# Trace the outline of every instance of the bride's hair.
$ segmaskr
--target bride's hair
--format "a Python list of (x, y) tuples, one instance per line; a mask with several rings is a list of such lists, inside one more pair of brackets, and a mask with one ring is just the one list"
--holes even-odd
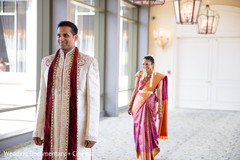
[(153, 63), (154, 65), (154, 58), (151, 56), (145, 56), (144, 59), (150, 61), (152, 65)]

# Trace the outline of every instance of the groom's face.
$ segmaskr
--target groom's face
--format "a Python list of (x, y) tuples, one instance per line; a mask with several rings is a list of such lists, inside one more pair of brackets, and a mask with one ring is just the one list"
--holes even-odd
[(74, 35), (73, 36), (71, 27), (66, 26), (62, 26), (57, 29), (57, 40), (60, 47), (65, 53), (69, 51), (73, 48), (75, 47), (75, 42), (77, 41), (78, 37), (78, 35)]

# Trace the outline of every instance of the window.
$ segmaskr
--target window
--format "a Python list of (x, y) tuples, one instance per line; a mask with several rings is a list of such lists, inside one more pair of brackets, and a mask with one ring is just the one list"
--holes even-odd
[(0, 139), (7, 138), (6, 135), (14, 135), (24, 133), (21, 131), (32, 131), (34, 122), (36, 99), (36, 28), (36, 1), (28, 0), (0, 0), (0, 91), (0, 123), (2, 127), (0, 134)]
[(101, 91), (100, 89), (101, 97), (101, 112), (103, 113), (103, 98), (104, 90), (103, 92), (104, 84), (104, 39), (105, 34), (104, 23), (104, 18), (105, 0), (72, 0), (71, 18), (73, 22), (77, 25), (78, 29), (78, 34), (79, 38), (76, 44), (79, 49), (80, 52), (91, 56), (97, 59), (99, 64), (100, 78), (100, 85)]
[(126, 106), (129, 102), (133, 89), (134, 89), (135, 75), (137, 67), (137, 20), (138, 8), (135, 6), (125, 1), (121, 1), (120, 18), (120, 37), (119, 58), (119, 95), (118, 97), (119, 107)]
[(1, 3), (0, 22), (0, 42), (1, 40), (0, 51), (1, 49), (0, 55), (2, 67), (1, 71), (4, 72), (26, 72), (26, 53), (27, 49), (26, 40), (26, 33), (27, 35), (26, 29), (27, 19), (29, 15), (27, 13), (29, 6), (29, 2), (27, 1), (11, 1), (7, 0), (9, 1), (0, 1)]

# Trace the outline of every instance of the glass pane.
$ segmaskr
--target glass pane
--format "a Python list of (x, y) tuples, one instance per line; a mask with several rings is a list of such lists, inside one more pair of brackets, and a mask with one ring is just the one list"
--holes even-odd
[(27, 2), (17, 2), (17, 20), (18, 18), (17, 25), (17, 46), (16, 69), (17, 72), (26, 72), (26, 16), (27, 6)]
[(180, 7), (181, 17), (181, 21), (184, 23), (191, 23), (192, 19), (193, 14), (192, 16), (193, 11), (192, 13), (193, 9), (193, 1), (183, 0), (182, 2), (181, 0)]
[(201, 3), (201, 1), (196, 1), (195, 5), (194, 6), (194, 11), (193, 15), (194, 13), (193, 18), (193, 22), (196, 23), (197, 21), (198, 16)]
[[(94, 46), (95, 36), (94, 32), (95, 18), (95, 12), (93, 12), (87, 9), (82, 7), (77, 6), (76, 5), (77, 9), (75, 16), (75, 23), (78, 27), (79, 33), (78, 32), (79, 38), (78, 42), (77, 40), (77, 45), (79, 49), (79, 51), (83, 53), (91, 56), (94, 57), (94, 52), (95, 44)], [(80, 12), (81, 11), (83, 12)]]
[(174, 4), (175, 14), (176, 22), (179, 23), (180, 23), (180, 17), (179, 6), (179, 2), (175, 0), (174, 0)]
[(119, 66), (119, 96), (118, 94), (119, 107), (124, 106), (128, 104), (131, 97), (132, 90), (134, 89), (135, 76), (136, 70), (136, 60), (137, 52), (136, 54), (137, 42), (136, 44), (137, 38), (137, 24), (125, 21), (121, 18), (120, 21), (120, 37)]
[[(88, 13), (89, 12), (93, 12), (89, 9), (84, 7), (78, 6), (77, 8), (78, 12), (82, 12), (83, 13), (84, 12)], [(79, 14), (80, 14), (81, 13), (79, 13)]]
[(8, 2), (3, 2), (3, 12), (6, 13), (14, 13), (15, 9), (15, 2), (11, 2), (7, 1)]
[(129, 90), (125, 91), (119, 91), (118, 98), (118, 106), (120, 107), (125, 106), (129, 104), (132, 92), (132, 90), (127, 91)]
[(101, 9), (105, 8), (105, 2), (104, 4), (105, 0), (81, 0), (81, 2), (94, 6), (99, 8), (103, 8)]
[(18, 135), (20, 131), (26, 131), (30, 132), (33, 128), (34, 120), (35, 118), (36, 104), (36, 43), (37, 28), (36, 21), (36, 1), (28, 0), (23, 0), (19, 1), (11, 0), (0, 1), (2, 3), (4, 13), (0, 13), (0, 91), (0, 123), (3, 128), (0, 132), (0, 135), (9, 135), (10, 132)]
[(82, 2), (95, 6), (95, 1), (97, 0), (81, 0)]
[(138, 14), (137, 12), (137, 8), (134, 6), (132, 6), (125, 2), (122, 2), (121, 5), (120, 11), (120, 15), (134, 20), (137, 21), (137, 17), (138, 19), (137, 15)]
[[(73, 0), (72, 1), (71, 14), (71, 18), (73, 22), (77, 25), (78, 29), (78, 34), (79, 38), (77, 42), (76, 41), (76, 46), (78, 47), (80, 52), (91, 56), (97, 59), (98, 60), (100, 75), (100, 81), (101, 103), (101, 112), (103, 112), (104, 111), (103, 106), (103, 98), (104, 98), (103, 94), (104, 82), (104, 34), (105, 36), (104, 30), (105, 32), (104, 25), (104, 12), (101, 12), (95, 11), (91, 8), (90, 8), (86, 5), (80, 5)], [(101, 2), (101, 4), (105, 4), (103, 0), (99, 0), (101, 1), (83, 1), (81, 2), (86, 2), (94, 4)]]
[(130, 9), (129, 8), (125, 6), (121, 6), (121, 11), (120, 12), (121, 16), (125, 16), (125, 17), (129, 15)]
[[(11, 13), (7, 14), (0, 15), (0, 36), (1, 46), (0, 59), (1, 57), (3, 62), (2, 62), (5, 66), (5, 71), (8, 72), (26, 72), (26, 53), (27, 49), (26, 34), (27, 33), (26, 28), (27, 21), (26, 20), (27, 16), (26, 12), (27, 10), (28, 2), (24, 1), (19, 1), (21, 2), (16, 2), (16, 11), (15, 8), (15, 3), (13, 2), (5, 2), (2, 4), (13, 4), (10, 8), (14, 10), (10, 12), (15, 12), (16, 14)], [(6, 5), (9, 6), (11, 5)]]
[(0, 71), (5, 72), (14, 72), (15, 70), (16, 53), (15, 48), (16, 44), (15, 37), (15, 33), (14, 28), (15, 30), (14, 16), (12, 15), (0, 15), (0, 55), (1, 61), (0, 63), (2, 67), (1, 66)]
[[(119, 83), (118, 106), (120, 107), (125, 106), (129, 103), (133, 89), (134, 89), (135, 76), (137, 64), (136, 65), (137, 59), (137, 27), (137, 23), (130, 22), (125, 20), (122, 18), (120, 18), (120, 37), (119, 58)], [(137, 21), (138, 19), (137, 15), (138, 13), (138, 8), (135, 6), (121, 0), (120, 16), (126, 17), (133, 20)]]

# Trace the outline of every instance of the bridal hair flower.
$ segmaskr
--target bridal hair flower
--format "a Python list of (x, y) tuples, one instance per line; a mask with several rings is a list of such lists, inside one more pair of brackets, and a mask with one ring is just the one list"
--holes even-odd
[(153, 70), (151, 76), (150, 83), (150, 87), (152, 87), (152, 84), (154, 75), (156, 75), (156, 73), (154, 68), (153, 66)]
[(142, 80), (147, 77), (147, 73), (145, 69), (143, 69), (143, 72), (140, 80)]

